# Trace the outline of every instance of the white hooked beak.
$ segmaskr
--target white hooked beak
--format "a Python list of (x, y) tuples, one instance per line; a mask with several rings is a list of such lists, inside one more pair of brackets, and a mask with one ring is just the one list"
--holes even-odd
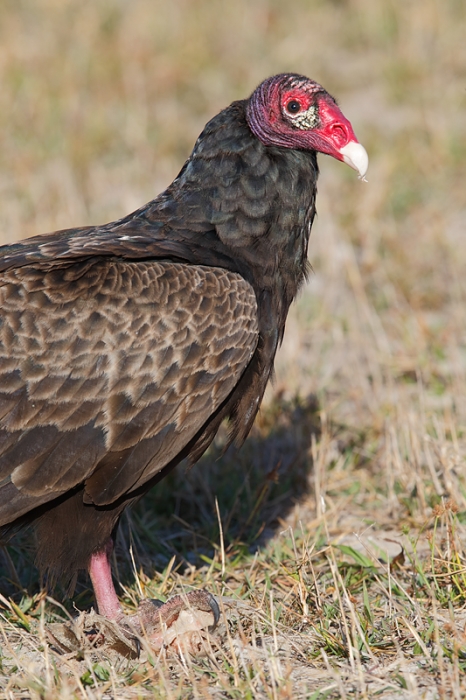
[(339, 149), (339, 151), (343, 157), (343, 161), (359, 173), (359, 179), (366, 181), (365, 177), (368, 167), (369, 160), (368, 155), (364, 147), (359, 143), (355, 141), (349, 141), (345, 146)]

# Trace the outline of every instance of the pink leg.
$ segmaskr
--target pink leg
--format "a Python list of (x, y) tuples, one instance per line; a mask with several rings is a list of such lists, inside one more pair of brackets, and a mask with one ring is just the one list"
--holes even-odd
[(110, 558), (113, 548), (113, 542), (109, 540), (104, 549), (97, 552), (92, 555), (89, 566), (89, 572), (93, 587), (99, 614), (112, 620), (116, 620), (122, 616), (122, 612), (118, 598), (113, 584), (111, 571)]

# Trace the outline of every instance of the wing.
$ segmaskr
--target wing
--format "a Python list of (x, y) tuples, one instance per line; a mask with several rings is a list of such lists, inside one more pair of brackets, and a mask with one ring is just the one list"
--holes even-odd
[(252, 357), (258, 341), (257, 303), (253, 289), (240, 275), (218, 268), (161, 261), (144, 262), (102, 258), (58, 265), (46, 271), (38, 263), (4, 271), (0, 285), (0, 525), (84, 483), (86, 500), (100, 506), (108, 505), (147, 481), (182, 451), (234, 389)]

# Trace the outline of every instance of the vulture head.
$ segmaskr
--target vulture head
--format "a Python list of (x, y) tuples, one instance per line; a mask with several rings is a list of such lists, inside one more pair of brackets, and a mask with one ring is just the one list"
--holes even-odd
[(368, 166), (368, 156), (366, 150), (357, 140), (351, 124), (342, 113), (333, 97), (318, 83), (306, 77), (295, 74), (280, 74), (263, 81), (250, 97), (247, 108), (247, 120), (252, 132), (266, 146), (280, 146), (293, 149), (312, 150), (326, 154), (346, 163), (358, 172), (360, 178), (364, 179)]

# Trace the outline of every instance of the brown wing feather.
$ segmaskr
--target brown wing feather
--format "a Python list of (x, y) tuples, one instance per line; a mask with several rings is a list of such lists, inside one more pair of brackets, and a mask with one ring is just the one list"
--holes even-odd
[(255, 351), (258, 335), (257, 308), (253, 288), (239, 275), (222, 269), (160, 261), (134, 262), (111, 259), (96, 259), (61, 265), (44, 273), (39, 264), (6, 271), (1, 278), (0, 297), (0, 522), (2, 525), (84, 482), (86, 498), (97, 505), (109, 504), (149, 480), (180, 452), (233, 390)]

